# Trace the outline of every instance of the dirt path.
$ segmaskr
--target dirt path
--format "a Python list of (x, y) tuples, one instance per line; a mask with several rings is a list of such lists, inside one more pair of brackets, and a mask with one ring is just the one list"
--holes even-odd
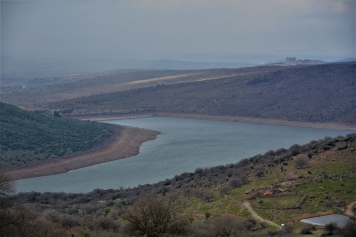
[(98, 147), (87, 152), (69, 157), (65, 158), (58, 158), (40, 163), (32, 164), (32, 165), (10, 170), (11, 175), (14, 180), (50, 175), (64, 173), (68, 171), (102, 163), (130, 157), (138, 154), (140, 145), (144, 142), (155, 139), (160, 132), (144, 129), (125, 126), (115, 126), (113, 135), (108, 139), (109, 141)]
[(278, 228), (279, 228), (281, 227), (277, 224), (271, 221), (264, 219), (256, 213), (247, 200), (244, 200), (243, 204), (251, 214), (253, 217), (254, 218), (259, 221), (263, 222), (269, 225), (274, 226)]
[(352, 209), (355, 204), (356, 206), (356, 201), (355, 201), (351, 203), (347, 206), (347, 208), (345, 212), (346, 215), (356, 217), (353, 212)]

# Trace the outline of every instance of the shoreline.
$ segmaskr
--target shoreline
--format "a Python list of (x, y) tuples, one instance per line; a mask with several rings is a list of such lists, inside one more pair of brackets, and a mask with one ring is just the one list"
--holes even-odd
[(74, 154), (68, 157), (59, 157), (52, 160), (44, 161), (40, 163), (33, 163), (29, 165), (17, 168), (15, 167), (8, 170), (13, 180), (25, 179), (58, 174), (69, 172), (69, 171), (103, 163), (126, 158), (138, 155), (140, 151), (140, 147), (144, 142), (156, 139), (160, 132), (146, 129), (124, 126), (113, 125), (113, 135), (106, 141), (102, 144), (87, 151)]
[(319, 212), (311, 214), (302, 214), (294, 218), (295, 221), (300, 221), (304, 219), (309, 219), (311, 218), (325, 216), (327, 215), (336, 214), (332, 211), (328, 211), (324, 212)]
[[(21, 167), (10, 168), (9, 171), (14, 180), (24, 179), (59, 174), (69, 172), (69, 171), (98, 164), (126, 158), (134, 156), (139, 154), (141, 145), (147, 141), (156, 139), (160, 132), (151, 130), (133, 127), (117, 125), (112, 125), (114, 132), (112, 136), (102, 144), (87, 151), (71, 155), (68, 157), (59, 157), (52, 160), (34, 163)], [(155, 113), (153, 114), (141, 114), (121, 116), (101, 116), (73, 117), (74, 119), (98, 121), (143, 118), (158, 117), (195, 119), (221, 121), (240, 122), (246, 123), (265, 124), (283, 126), (289, 126), (315, 128), (337, 130), (356, 130), (356, 126), (330, 123), (327, 124), (304, 122), (279, 120), (275, 119), (266, 119), (231, 116), (221, 116), (205, 115), (183, 114)]]
[(82, 120), (100, 121), (107, 120), (133, 119), (138, 118), (161, 117), (174, 118), (197, 119), (206, 120), (223, 121), (238, 122), (258, 124), (264, 124), (282, 126), (290, 126), (297, 127), (316, 128), (320, 129), (341, 130), (347, 130), (356, 131), (356, 125), (345, 124), (331, 123), (316, 123), (301, 121), (294, 121), (274, 119), (262, 118), (255, 118), (236, 116), (230, 116), (208, 115), (185, 114), (163, 113), (154, 113), (152, 114), (142, 114), (130, 115), (114, 116), (116, 115), (101, 116), (73, 117), (74, 118)]

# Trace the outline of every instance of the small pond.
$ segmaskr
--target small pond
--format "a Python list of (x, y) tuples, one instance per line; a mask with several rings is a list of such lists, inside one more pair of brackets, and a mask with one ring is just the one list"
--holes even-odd
[(348, 222), (346, 221), (350, 220), (348, 216), (343, 215), (339, 214), (330, 214), (332, 215), (328, 215), (316, 217), (305, 219), (300, 220), (301, 222), (311, 224), (313, 225), (324, 226), (329, 223), (332, 222), (336, 222), (339, 226), (343, 226)]

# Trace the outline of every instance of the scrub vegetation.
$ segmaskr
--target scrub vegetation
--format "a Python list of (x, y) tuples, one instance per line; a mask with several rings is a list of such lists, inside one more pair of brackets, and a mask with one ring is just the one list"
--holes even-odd
[(69, 155), (78, 152), (88, 150), (101, 143), (111, 135), (111, 132), (108, 125), (100, 123), (62, 118), (58, 113), (54, 113), (54, 116), (48, 116), (20, 109), (12, 105), (0, 102), (0, 158), (0, 168), (6, 168), (15, 167), (34, 162), (48, 160), (57, 157)]
[[(1, 225), (4, 220), (0, 219), (0, 235), (6, 231), (12, 231), (13, 236), (21, 236), (20, 232), (36, 234), (56, 232), (53, 236), (196, 236), (296, 236), (302, 233), (317, 233), (326, 235), (353, 236), (355, 225), (351, 221), (343, 228), (330, 223), (322, 230), (301, 224), (300, 219), (324, 213), (342, 213), (349, 204), (355, 201), (356, 183), (356, 134), (351, 134), (344, 137), (331, 138), (329, 137), (303, 145), (294, 145), (287, 149), (281, 149), (241, 160), (237, 163), (208, 168), (198, 168), (194, 172), (181, 174), (154, 184), (141, 185), (135, 188), (102, 190), (98, 189), (86, 194), (64, 193), (43, 193), (33, 192), (11, 195), (16, 201), (16, 208), (10, 204), (4, 208), (7, 219), (20, 224)], [(258, 216), (254, 215), (247, 209), (246, 202), (250, 204)], [(283, 230), (275, 227), (283, 223), (287, 226)], [(298, 163), (301, 156), (305, 159), (302, 166)], [(41, 228), (31, 228), (34, 226), (41, 226)], [(352, 213), (355, 217), (355, 208)]]

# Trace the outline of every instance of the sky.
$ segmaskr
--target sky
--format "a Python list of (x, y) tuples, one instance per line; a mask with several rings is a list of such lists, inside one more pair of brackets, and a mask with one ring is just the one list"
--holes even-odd
[(355, 57), (355, 1), (337, 0), (110, 0), (87, 0), (5, 1), (1, 0), (1, 54), (8, 56), (56, 59), (80, 59), (87, 58), (95, 60), (132, 58), (149, 60), (162, 59), (169, 59), (191, 61), (262, 61), (295, 56), (299, 59), (309, 59), (334, 60)]

